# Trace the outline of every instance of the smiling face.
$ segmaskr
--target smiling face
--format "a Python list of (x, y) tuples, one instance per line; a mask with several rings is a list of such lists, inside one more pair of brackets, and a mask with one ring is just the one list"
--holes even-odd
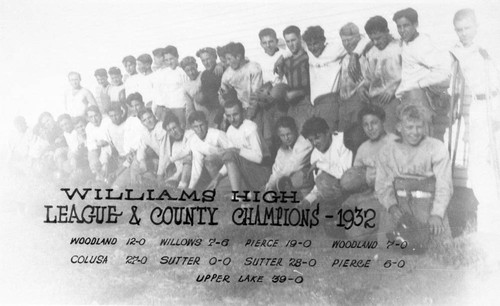
[(227, 63), (233, 70), (237, 70), (242, 64), (242, 58), (239, 54), (235, 56), (231, 54), (226, 54), (225, 57)]
[(468, 17), (461, 20), (457, 20), (454, 24), (455, 30), (462, 44), (466, 47), (470, 46), (473, 42), (477, 34), (477, 25), (475, 21), (471, 18), (468, 18)]
[(401, 17), (396, 21), (398, 32), (400, 35), (402, 40), (406, 42), (410, 42), (411, 41), (415, 38), (418, 33), (417, 31), (418, 23), (413, 24), (410, 20), (405, 17)]
[(217, 58), (213, 56), (209, 53), (208, 52), (204, 52), (200, 54), (200, 58), (202, 63), (206, 70), (211, 70), (216, 67)]
[(324, 39), (313, 39), (310, 41), (306, 42), (308, 49), (315, 57), (318, 57), (323, 53), (323, 49), (324, 51), (326, 45), (325, 44), (326, 40)]
[(370, 39), (378, 50), (384, 50), (387, 46), (391, 40), (391, 36), (390, 36), (389, 32), (375, 32), (368, 35)]
[(166, 53), (164, 56), (164, 62), (166, 66), (171, 68), (172, 69), (176, 69), (177, 65), (178, 67), (179, 61), (178, 63), (178, 58), (173, 55), (169, 53)]
[(411, 146), (417, 146), (424, 137), (425, 124), (423, 120), (419, 119), (408, 118), (408, 116), (406, 116), (398, 123), (397, 128), (398, 132), (401, 134), (403, 142), (404, 143)]
[(381, 136), (385, 134), (385, 131), (383, 126), (383, 122), (376, 116), (372, 114), (368, 114), (364, 116), (363, 115), (362, 126), (364, 131), (371, 141), (375, 141), (379, 140)]
[(93, 124), (93, 125), (97, 127), (100, 126), (102, 120), (102, 116), (100, 113), (92, 111), (87, 111), (87, 115), (89, 122)]
[(114, 86), (119, 86), (123, 84), (122, 79), (122, 75), (120, 74), (110, 74), (111, 84)]
[(350, 54), (354, 51), (360, 39), (361, 38), (359, 34), (354, 34), (356, 35), (340, 35), (342, 43), (346, 51)]
[(271, 36), (264, 36), (260, 39), (260, 43), (266, 54), (272, 56), (276, 53), (278, 49), (277, 44), (278, 46), (278, 40), (275, 38)]
[(195, 64), (189, 64), (183, 68), (185, 72), (188, 75), (189, 79), (195, 81), (198, 76), (199, 73), (197, 69), (197, 65)]

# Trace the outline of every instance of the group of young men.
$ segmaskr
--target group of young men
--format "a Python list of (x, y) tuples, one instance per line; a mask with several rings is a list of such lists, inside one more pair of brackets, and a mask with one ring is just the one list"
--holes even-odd
[[(19, 145), (30, 133), (22, 117), (16, 120), (18, 146), (13, 152), (37, 162), (45, 172), (50, 166), (61, 175), (78, 181), (92, 179), (118, 188), (143, 185), (197, 190), (212, 189), (231, 191), (298, 191), (303, 206), (319, 202), (337, 208), (343, 207), (373, 209), (382, 217), (386, 211), (392, 218), (391, 229), (403, 215), (409, 214), (428, 225), (434, 235), (449, 233), (446, 212), (453, 192), (452, 167), (464, 166), (475, 172), (487, 169), (494, 179), (499, 155), (492, 154), (494, 134), (491, 103), (500, 89), (496, 72), (483, 73), (494, 66), (488, 52), (475, 42), (477, 23), (474, 11), (466, 9), (457, 12), (453, 22), (460, 41), (451, 52), (442, 51), (424, 34), (418, 32), (418, 14), (413, 8), (406, 8), (393, 15), (401, 40), (395, 39), (389, 31), (387, 20), (381, 16), (371, 17), (364, 26), (367, 38), (354, 23), (345, 24), (339, 31), (342, 44), (327, 43), (322, 26), (310, 26), (303, 33), (294, 25), (285, 28), (282, 35), (288, 50), (279, 49), (277, 33), (268, 27), (258, 33), (263, 52), (255, 61), (247, 59), (243, 44), (232, 42), (222, 47), (200, 49), (196, 54), (206, 69), (199, 71), (196, 58), (188, 56), (180, 60), (175, 46), (155, 49), (151, 55), (127, 56), (123, 59), (125, 75), (116, 67), (95, 70), (98, 86), (94, 94), (82, 87), (80, 74), (71, 71), (68, 76), (71, 87), (65, 98), (65, 113), (55, 121), (51, 114), (43, 113), (33, 133), (38, 137), (27, 146)], [(456, 162), (457, 148), (461, 151), (465, 143), (470, 150), (468, 166)], [(361, 239), (372, 233), (373, 229), (349, 232), (351, 237)]]

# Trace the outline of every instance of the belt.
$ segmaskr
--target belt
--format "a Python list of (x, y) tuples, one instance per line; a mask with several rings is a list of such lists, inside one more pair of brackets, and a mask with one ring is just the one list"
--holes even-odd
[[(416, 191), (411, 191), (410, 193), (412, 198), (422, 198), (420, 199), (428, 198), (432, 198), (432, 193), (418, 190)], [(397, 190), (396, 193), (397, 196), (402, 197), (408, 197), (408, 192), (405, 190)]]
[[(488, 97), (486, 94), (479, 94), (475, 96), (476, 100), (486, 100)], [(498, 95), (498, 92), (495, 91), (495, 92), (490, 93), (490, 98), (492, 98)]]

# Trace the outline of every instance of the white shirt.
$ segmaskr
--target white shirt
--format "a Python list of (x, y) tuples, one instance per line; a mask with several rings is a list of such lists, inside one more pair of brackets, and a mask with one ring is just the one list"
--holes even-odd
[(162, 126), (162, 122), (158, 121), (152, 131), (146, 129), (140, 140), (140, 144), (138, 149), (136, 157), (139, 162), (145, 160), (145, 154), (148, 147), (152, 149), (159, 157), (160, 153), (160, 148), (164, 143), (167, 136), (165, 131)]
[(273, 186), (280, 178), (289, 176), (294, 173), (308, 166), (310, 161), (310, 158), (313, 148), (312, 144), (306, 139), (301, 135), (299, 135), (293, 147), (280, 147), (277, 153), (275, 161), (272, 168), (272, 173), (266, 186)]
[(224, 73), (221, 81), (223, 85), (232, 87), (236, 90), (238, 99), (242, 102), (244, 108), (247, 109), (250, 105), (250, 95), (254, 93), (263, 85), (262, 76), (262, 71), (260, 65), (254, 62), (247, 62), (242, 66), (235, 70), (230, 67), (227, 68)]
[(130, 76), (125, 84), (125, 90), (127, 95), (129, 95), (136, 92), (140, 93), (142, 97), (145, 104), (153, 100), (153, 88), (152, 77), (153, 73), (146, 75), (138, 73), (134, 75)]
[(195, 134), (192, 130), (186, 130), (183, 137), (181, 141), (173, 141), (173, 139), (167, 135), (164, 142), (162, 146), (160, 146), (159, 163), (157, 175), (164, 175), (167, 168), (169, 164), (174, 163), (176, 167), (176, 172), (169, 179), (179, 180), (182, 173), (183, 166), (183, 162), (182, 158), (177, 159), (175, 158), (183, 153), (188, 142)]
[(414, 40), (408, 43), (401, 41), (402, 71), (401, 83), (396, 92), (398, 99), (405, 92), (415, 89), (427, 87), (434, 84), (438, 84), (445, 81), (450, 77), (451, 69), (451, 56), (445, 51), (438, 50), (428, 36), (424, 34), (419, 34)]
[[(97, 144), (101, 141), (104, 141), (110, 144), (111, 142), (107, 133), (108, 125), (112, 124), (108, 117), (103, 117), (100, 126), (96, 126), (89, 122), (86, 127), (86, 134), (87, 138), (86, 140), (86, 144), (88, 151), (98, 150), (99, 148)], [(99, 159), (102, 164), (107, 163), (108, 159), (112, 154), (112, 150), (110, 145), (101, 148), (100, 156)]]
[[(340, 179), (345, 171), (351, 167), (352, 159), (352, 152), (345, 147), (343, 140), (343, 133), (339, 133), (336, 135), (332, 134), (332, 141), (330, 146), (324, 154), (315, 148), (311, 155), (311, 165), (315, 165), (320, 170), (315, 176), (315, 177), (324, 171), (334, 177)], [(305, 198), (307, 200), (311, 203), (319, 197), (319, 191), (315, 185), (313, 189)]]
[(146, 128), (142, 124), (138, 118), (134, 117), (128, 117), (122, 124), (118, 125), (113, 124), (109, 124), (107, 128), (107, 136), (111, 141), (112, 144), (115, 148), (120, 156), (125, 156), (129, 153), (138, 149), (140, 144), (141, 139), (146, 132)]
[(271, 56), (266, 53), (260, 53), (256, 60), (260, 64), (262, 71), (262, 75), (263, 83), (271, 82), (273, 86), (274, 85), (279, 83), (283, 83), (285, 80), (278, 75), (274, 73), (274, 66), (276, 62), (279, 58), (285, 54), (285, 50), (279, 49)]
[(185, 108), (188, 100), (188, 97), (185, 90), (185, 84), (188, 80), (188, 77), (182, 68), (178, 67), (174, 70), (168, 67), (153, 72), (152, 81), (154, 92), (153, 107), (160, 105), (169, 108)]

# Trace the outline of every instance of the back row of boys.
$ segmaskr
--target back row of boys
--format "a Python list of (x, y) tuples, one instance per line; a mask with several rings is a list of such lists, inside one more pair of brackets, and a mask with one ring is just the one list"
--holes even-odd
[[(141, 133), (137, 118), (125, 118), (126, 108), (114, 101), (124, 101), (124, 91), (109, 87), (105, 70), (95, 72), (102, 89), (93, 108), (92, 95), (79, 85), (80, 77), (75, 72), (69, 75), (73, 90), (66, 102), (67, 111), (73, 116), (87, 115), (90, 121), (87, 132), (89, 154), (100, 148), (99, 154), (89, 158), (92, 170), (98, 175), (106, 174), (111, 151), (105, 149), (110, 142), (123, 159), (136, 166), (125, 172), (125, 183), (155, 167), (160, 178), (170, 171), (166, 179), (180, 188), (196, 188), (203, 177), (209, 177), (205, 188), (216, 188), (227, 173), (232, 190), (281, 189), (291, 185), (296, 190), (306, 190), (303, 203), (311, 203), (320, 199), (340, 199), (346, 191), (360, 191), (374, 185), (378, 200), (397, 219), (403, 214), (406, 206), (398, 205), (406, 195), (393, 188), (395, 179), (420, 177), (436, 179), (432, 191), (415, 189), (430, 205), (421, 220), (430, 224), (434, 234), (445, 231), (445, 212), (453, 191), (450, 159), (444, 143), (424, 135), (442, 140), (450, 121), (450, 109), (444, 93), (449, 86), (451, 58), (446, 52), (440, 52), (425, 35), (418, 33), (418, 13), (410, 8), (397, 12), (394, 16), (402, 42), (397, 41), (390, 35), (386, 19), (379, 16), (371, 17), (364, 27), (372, 43), (360, 35), (358, 28), (351, 22), (340, 29), (343, 47), (327, 44), (322, 27), (309, 27), (302, 36), (299, 29), (292, 25), (283, 31), (289, 53), (278, 50), (276, 33), (270, 29), (261, 30), (259, 36), (267, 58), (260, 65), (246, 60), (244, 48), (240, 43), (231, 43), (218, 50), (223, 63), (216, 63), (216, 49), (204, 48), (197, 53), (206, 69), (203, 73), (198, 73), (196, 61), (193, 57), (184, 58), (180, 64), (184, 71), (177, 69), (178, 51), (172, 46), (153, 52), (159, 70), (152, 72), (152, 58), (148, 55), (139, 56), (136, 63), (140, 74), (135, 73), (135, 58), (126, 56), (123, 63), (130, 75), (125, 83), (126, 101), (135, 111), (149, 133)], [(451, 53), (460, 65), (461, 76), (466, 83), (459, 111), (469, 132), (470, 157), (478, 157), (479, 162), (468, 164), (474, 170), (488, 168), (490, 143), (482, 137), (473, 137), (490, 129), (486, 102), (498, 94), (497, 78), (485, 75), (484, 71), (491, 59), (485, 50), (474, 44), (477, 24), (473, 10), (461, 10), (455, 15), (454, 25), (461, 41)], [(351, 166), (352, 152), (345, 147), (344, 132), (359, 120), (369, 140), (358, 149), (354, 165), (360, 167), (366, 182), (355, 181), (359, 173), (341, 179)], [(281, 141), (270, 175), (267, 147), (273, 146), (273, 136), (277, 133)], [(158, 165), (147, 165), (148, 147), (159, 156)], [(121, 73), (113, 67), (110, 71), (116, 87), (123, 86), (112, 76)], [(226, 133), (211, 127), (218, 127), (225, 122), (229, 123)], [(107, 113), (112, 123), (104, 124), (100, 113)], [(481, 109), (469, 119), (469, 114), (477, 103)], [(186, 119), (193, 131), (184, 131)], [(143, 107), (151, 101), (151, 109)], [(168, 163), (175, 163), (177, 167), (168, 167)], [(400, 138), (390, 133), (398, 131)], [(308, 47), (303, 49), (302, 38)], [(107, 89), (109, 99), (104, 98)]]

